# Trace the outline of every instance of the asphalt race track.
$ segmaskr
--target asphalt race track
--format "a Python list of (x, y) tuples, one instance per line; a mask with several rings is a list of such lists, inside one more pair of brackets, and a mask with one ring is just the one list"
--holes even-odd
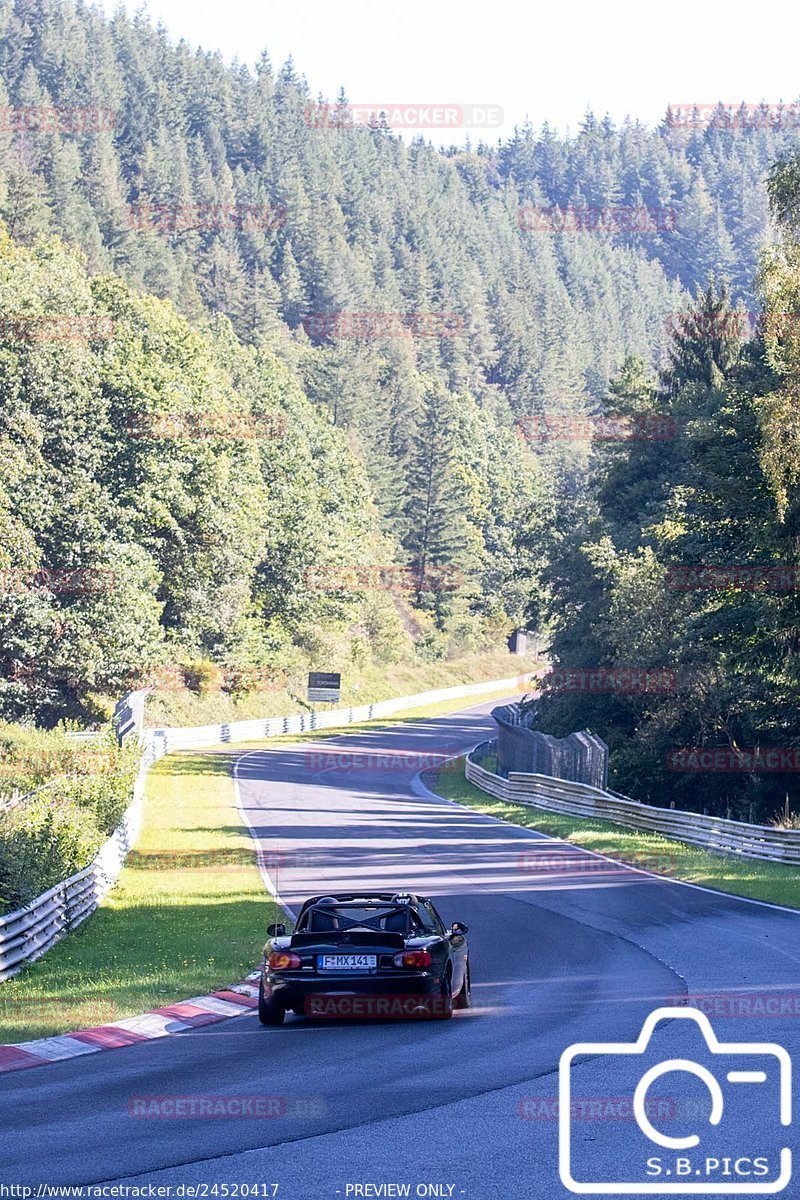
[[(701, 995), (720, 1041), (777, 1043), (800, 1059), (800, 915), (656, 878), (438, 800), (413, 783), (423, 754), (452, 753), (488, 737), (492, 724), (485, 705), (458, 714), (370, 728), (322, 742), (248, 753), (237, 766), (241, 802), (284, 903), (291, 908), (309, 894), (358, 888), (410, 889), (432, 896), (446, 921), (463, 920), (469, 927), (474, 1006), (448, 1021), (337, 1022), (289, 1017), (282, 1028), (263, 1029), (255, 1014), (147, 1043), (0, 1077), (1, 1183), (19, 1185), (113, 1183), (179, 1185), (230, 1185), (278, 1184), (278, 1200), (326, 1200), (407, 1194), (493, 1200), (568, 1196), (558, 1174), (558, 1063), (572, 1042), (633, 1042), (652, 1009)], [(698, 1177), (708, 1131), (709, 1092), (697, 1077), (663, 1078), (651, 1088), (653, 1123), (673, 1138), (702, 1133), (697, 1152), (648, 1145), (647, 1154), (661, 1156), (660, 1176), (642, 1174), (641, 1136), (628, 1108), (643, 1060), (582, 1052), (573, 1067), (573, 1140), (577, 1179), (612, 1182), (605, 1194), (637, 1191), (636, 1182)], [(775, 1179), (780, 1149), (798, 1149), (797, 1124), (780, 1126), (775, 1078), (729, 1083), (719, 1130), (732, 1157), (702, 1175), (752, 1196), (761, 1180)], [(277, 1096), (278, 1116), (217, 1119), (136, 1119), (128, 1115), (133, 1096)], [(696, 1022), (676, 1018), (655, 1027), (652, 1062), (680, 1058), (702, 1062)], [(735, 1015), (721, 992), (771, 1004), (778, 1016)], [(769, 1170), (752, 1165), (761, 1155)]]

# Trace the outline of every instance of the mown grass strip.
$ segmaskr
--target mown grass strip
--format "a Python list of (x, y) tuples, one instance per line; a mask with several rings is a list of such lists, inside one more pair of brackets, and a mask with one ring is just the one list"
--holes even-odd
[(465, 779), (462, 758), (456, 770), (425, 772), (424, 779), (427, 786), (436, 793), (470, 808), (525, 828), (529, 828), (605, 855), (650, 869), (655, 865), (674, 878), (714, 888), (734, 894), (800, 909), (800, 867), (712, 853), (660, 835), (630, 830), (613, 822), (572, 816), (507, 802), (489, 795)]
[(214, 990), (241, 978), (258, 964), (267, 924), (284, 916), (266, 892), (255, 862), (254, 844), (235, 805), (232, 776), (233, 764), (247, 749), (266, 748), (392, 724), (413, 724), (505, 696), (506, 690), (485, 695), (441, 701), (362, 724), (242, 744), (212, 753), (205, 750), (169, 755), (154, 766), (148, 775), (142, 836), (108, 899), (86, 923), (16, 978), (0, 985), (0, 1044), (22, 1041), (105, 1023)]
[(86, 923), (16, 978), (0, 985), (0, 1043), (17, 1042), (105, 1023), (208, 992), (241, 979), (257, 965), (269, 922), (277, 918), (278, 909), (266, 892), (255, 863), (254, 844), (236, 807), (231, 772), (239, 751), (215, 754), (194, 753), (168, 756), (149, 771), (142, 836), (108, 899)]

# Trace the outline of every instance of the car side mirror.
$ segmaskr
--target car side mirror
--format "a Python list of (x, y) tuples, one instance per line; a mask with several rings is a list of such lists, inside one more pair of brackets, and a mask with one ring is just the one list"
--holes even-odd
[(464, 936), (468, 931), (468, 925), (457, 921), (452, 923), (450, 934), (456, 936)]
[(271, 937), (281, 937), (286, 935), (286, 926), (282, 923), (277, 923), (275, 924), (270, 924), (267, 928), (267, 935)]

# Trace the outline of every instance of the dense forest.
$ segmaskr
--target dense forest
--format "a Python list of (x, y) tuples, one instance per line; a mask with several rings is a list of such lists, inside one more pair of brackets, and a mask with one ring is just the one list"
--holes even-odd
[[(112, 17), (68, 0), (13, 0), (0, 11), (0, 567), (0, 716), (47, 722), (88, 713), (94, 693), (112, 694), (161, 661), (218, 661), (278, 672), (325, 661), (334, 643), (380, 663), (497, 646), (516, 623), (550, 630), (556, 666), (671, 669), (676, 687), (659, 697), (549, 694), (540, 707), (552, 733), (590, 726), (610, 741), (615, 785), (640, 797), (763, 816), (783, 799), (787, 776), (669, 771), (666, 759), (677, 746), (791, 746), (796, 688), (796, 592), (766, 587), (671, 587), (678, 567), (797, 564), (794, 407), (797, 331), (782, 322), (743, 338), (731, 311), (794, 312), (797, 282), (796, 109), (719, 112), (700, 124), (666, 117), (657, 129), (588, 116), (575, 137), (523, 126), (505, 143), (439, 149), (381, 127), (321, 126), (308, 116), (317, 99), (291, 61), (275, 71), (265, 52), (254, 70), (171, 40), (142, 15)], [(573, 431), (601, 418), (670, 433), (591, 440)], [(660, 213), (668, 220), (583, 223), (562, 218), (587, 212)]]
[(609, 406), (624, 419), (655, 406), (674, 423), (675, 437), (597, 446), (591, 493), (573, 507), (571, 522), (552, 538), (546, 571), (556, 628), (552, 651), (562, 670), (554, 674), (536, 714), (547, 728), (563, 734), (586, 724), (600, 731), (610, 743), (615, 786), (639, 798), (753, 821), (789, 816), (798, 809), (798, 687), (800, 683), (800, 416), (800, 156), (795, 152), (776, 162), (768, 183), (779, 239), (762, 254), (757, 283), (764, 309), (754, 337), (745, 337), (725, 286), (711, 281), (671, 346), (668, 365), (655, 377), (640, 360), (629, 360), (609, 391)]

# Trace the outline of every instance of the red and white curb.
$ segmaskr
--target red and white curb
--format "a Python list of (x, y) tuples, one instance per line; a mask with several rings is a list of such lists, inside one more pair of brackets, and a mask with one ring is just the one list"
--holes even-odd
[(259, 972), (253, 972), (242, 982), (205, 996), (195, 997), (142, 1014), (88, 1029), (21, 1043), (0, 1045), (0, 1073), (38, 1066), (96, 1052), (128, 1046), (243, 1015), (257, 1007)]

